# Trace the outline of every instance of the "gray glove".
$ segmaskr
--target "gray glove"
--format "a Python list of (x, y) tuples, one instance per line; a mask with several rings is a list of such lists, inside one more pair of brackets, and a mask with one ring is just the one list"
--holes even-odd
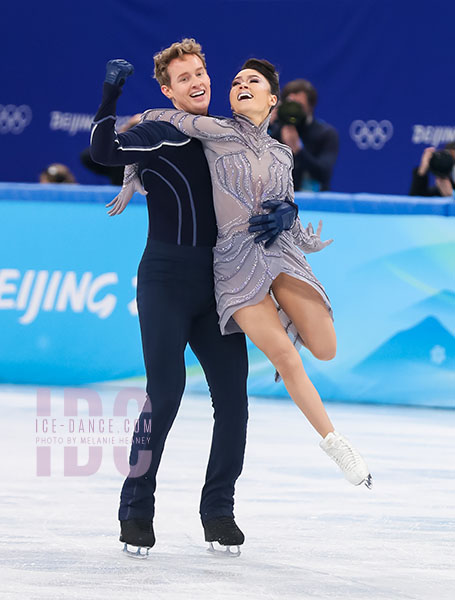
[(310, 222), (306, 228), (306, 229), (301, 228), (297, 235), (298, 244), (305, 253), (310, 253), (317, 252), (322, 250), (333, 242), (333, 238), (325, 241), (321, 240), (320, 236), (322, 229), (322, 220), (320, 220), (318, 226), (316, 233), (314, 233), (313, 227)]

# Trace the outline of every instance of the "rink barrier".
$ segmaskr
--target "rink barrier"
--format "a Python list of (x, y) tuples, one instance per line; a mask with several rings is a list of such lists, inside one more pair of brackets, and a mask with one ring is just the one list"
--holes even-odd
[[(333, 237), (336, 241), (323, 252), (309, 255), (308, 260), (332, 301), (338, 340), (337, 358), (329, 362), (316, 361), (305, 349), (302, 353), (305, 368), (324, 399), (347, 402), (368, 402), (455, 408), (455, 238), (454, 203), (451, 199), (357, 194), (316, 193), (296, 195), (302, 223), (323, 221), (322, 239)], [(45, 385), (85, 385), (96, 382), (134, 377), (144, 374), (135, 296), (136, 270), (147, 236), (147, 213), (144, 198), (136, 193), (126, 211), (119, 217), (109, 218), (104, 207), (118, 192), (118, 187), (66, 185), (0, 184), (0, 382)], [(260, 352), (250, 346), (249, 394), (287, 397), (283, 384), (273, 383), (273, 369)], [(192, 353), (187, 351), (188, 391), (207, 393), (206, 381)]]
[[(455, 216), (455, 201), (453, 197), (416, 197), (393, 195), (382, 195), (362, 193), (350, 194), (327, 192), (318, 192), (314, 193), (298, 192), (295, 197), (296, 203), (303, 209), (330, 212), (377, 214), (398, 214)], [(91, 185), (77, 186), (77, 193), (74, 184), (47, 185), (37, 184), (20, 184), (0, 183), (0, 200), (13, 200), (27, 202), (80, 202), (106, 204), (117, 195), (119, 188), (115, 186), (103, 186)], [(146, 204), (145, 197), (137, 193), (131, 199), (130, 204)]]

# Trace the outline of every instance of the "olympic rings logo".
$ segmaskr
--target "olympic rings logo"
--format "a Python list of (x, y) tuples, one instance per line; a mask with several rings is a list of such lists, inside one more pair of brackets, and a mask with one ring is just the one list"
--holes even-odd
[(0, 134), (6, 134), (11, 133), (16, 135), (21, 134), (30, 123), (32, 119), (32, 113), (31, 108), (27, 105), (16, 106), (11, 104), (5, 105), (0, 105)]
[(370, 149), (378, 150), (382, 149), (385, 144), (393, 135), (393, 126), (391, 122), (387, 120), (382, 120), (379, 122), (375, 120), (361, 121), (363, 120), (354, 120), (351, 125), (349, 131), (352, 139), (357, 144), (358, 148), (363, 150)]

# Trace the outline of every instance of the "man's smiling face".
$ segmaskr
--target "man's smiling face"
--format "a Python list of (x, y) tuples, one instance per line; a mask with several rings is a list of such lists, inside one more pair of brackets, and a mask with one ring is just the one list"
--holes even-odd
[(176, 108), (195, 114), (207, 115), (211, 94), (210, 79), (204, 66), (199, 56), (192, 54), (186, 54), (181, 57), (175, 59), (170, 62), (167, 69), (170, 80), (170, 86), (161, 85), (161, 90), (165, 96), (173, 102)]

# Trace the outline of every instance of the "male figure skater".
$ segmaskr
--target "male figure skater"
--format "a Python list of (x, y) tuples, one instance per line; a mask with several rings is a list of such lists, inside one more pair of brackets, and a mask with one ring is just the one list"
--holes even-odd
[[(139, 420), (141, 427), (146, 419), (151, 419), (150, 443), (145, 447), (133, 442), (130, 459), (131, 471), (122, 488), (119, 515), (122, 543), (148, 549), (156, 543), (153, 527), (156, 475), (166, 438), (178, 411), (185, 384), (184, 350), (188, 342), (199, 361), (207, 378), (214, 410), (214, 423), (211, 450), (200, 505), (200, 514), (207, 542), (216, 541), (225, 546), (240, 546), (244, 541), (244, 535), (235, 523), (233, 510), (235, 483), (242, 470), (248, 419), (246, 385), (248, 367), (245, 338), (242, 332), (222, 337), (219, 329), (213, 289), (212, 249), (217, 235), (209, 171), (200, 141), (186, 137), (169, 124), (146, 121), (121, 134), (115, 131), (116, 103), (126, 79), (133, 71), (132, 65), (121, 59), (108, 62), (102, 101), (92, 125), (91, 150), (93, 160), (106, 165), (139, 164), (139, 174), (147, 196), (149, 230), (146, 247), (138, 269), (137, 300), (147, 380), (147, 400)], [(155, 76), (163, 93), (177, 108), (196, 114), (207, 114), (210, 100), (210, 82), (201, 46), (191, 39), (184, 39), (155, 55)], [(296, 206), (286, 203), (277, 203), (255, 228), (262, 240), (272, 238), (293, 220)], [(133, 471), (141, 450), (151, 450), (151, 462), (146, 474), (135, 477)]]

